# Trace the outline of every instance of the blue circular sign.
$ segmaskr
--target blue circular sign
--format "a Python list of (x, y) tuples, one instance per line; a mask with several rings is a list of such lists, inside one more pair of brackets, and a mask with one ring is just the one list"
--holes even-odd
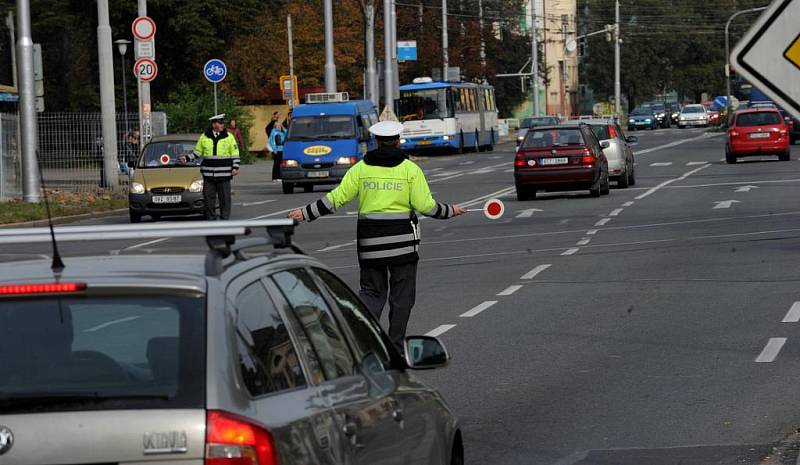
[(203, 74), (207, 80), (213, 83), (217, 83), (223, 81), (227, 74), (227, 68), (223, 61), (218, 59), (211, 59), (204, 65)]

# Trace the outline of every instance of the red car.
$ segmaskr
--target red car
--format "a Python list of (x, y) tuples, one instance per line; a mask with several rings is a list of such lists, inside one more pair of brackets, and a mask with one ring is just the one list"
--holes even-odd
[(760, 108), (735, 112), (733, 123), (728, 132), (728, 141), (726, 145), (726, 163), (736, 163), (737, 158), (746, 156), (777, 155), (781, 161), (789, 161), (791, 156), (790, 147), (789, 129), (784, 119), (777, 109)]
[(530, 130), (519, 147), (514, 162), (514, 173), (517, 196), (519, 201), (535, 199), (538, 190), (551, 191), (582, 190), (587, 188), (593, 197), (609, 194), (609, 181), (608, 162), (602, 150), (610, 146), (607, 141), (600, 142), (587, 124), (579, 125), (538, 127)]

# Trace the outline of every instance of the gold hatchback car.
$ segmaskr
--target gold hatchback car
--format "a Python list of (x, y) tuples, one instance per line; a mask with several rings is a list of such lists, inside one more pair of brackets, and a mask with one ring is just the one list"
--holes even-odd
[(198, 215), (204, 213), (203, 182), (199, 167), (200, 159), (187, 161), (187, 155), (191, 154), (200, 135), (196, 134), (175, 134), (155, 137), (146, 145), (137, 161), (128, 164), (133, 171), (129, 189), (129, 214), (131, 223), (139, 223), (144, 215), (148, 215), (154, 220), (158, 220), (163, 216), (186, 215)]

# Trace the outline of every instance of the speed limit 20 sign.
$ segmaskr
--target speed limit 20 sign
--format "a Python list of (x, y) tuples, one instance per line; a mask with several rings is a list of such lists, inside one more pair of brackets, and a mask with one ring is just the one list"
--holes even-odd
[(134, 75), (143, 82), (149, 82), (153, 80), (157, 76), (158, 70), (157, 66), (154, 60), (147, 58), (141, 58), (135, 62), (134, 67)]

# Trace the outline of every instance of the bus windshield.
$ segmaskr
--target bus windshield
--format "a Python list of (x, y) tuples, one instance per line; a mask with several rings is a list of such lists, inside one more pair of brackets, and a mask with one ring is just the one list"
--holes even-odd
[(402, 91), (399, 98), (396, 103), (396, 112), (400, 121), (427, 120), (445, 118), (449, 116), (449, 112), (446, 95), (446, 89), (442, 88), (440, 89), (431, 89)]
[(286, 140), (310, 140), (333, 139), (351, 139), (355, 137), (355, 127), (353, 117), (348, 115), (329, 115), (325, 116), (305, 116), (293, 118)]

